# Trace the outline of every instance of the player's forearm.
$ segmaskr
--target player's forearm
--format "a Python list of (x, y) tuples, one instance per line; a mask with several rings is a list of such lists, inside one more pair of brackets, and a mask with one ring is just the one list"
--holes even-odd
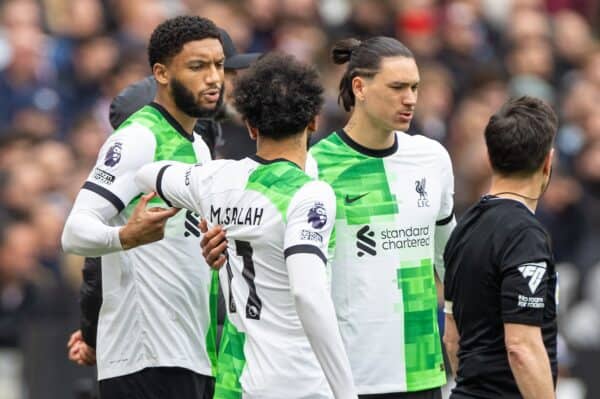
[(524, 342), (508, 345), (507, 350), (510, 366), (520, 391), (524, 399), (540, 399), (555, 398), (554, 389), (549, 360), (547, 353), (540, 337), (540, 342)]
[(458, 345), (454, 345), (450, 344), (450, 345), (445, 341), (444, 341), (447, 354), (451, 370), (450, 370), (453, 377), (456, 378), (459, 363), (458, 356)]
[[(314, 255), (295, 255), (288, 259), (288, 268), (298, 315), (315, 354), (324, 371), (325, 375), (334, 394), (335, 398), (356, 398), (356, 392), (349, 362), (339, 331), (332, 301), (326, 286), (326, 279), (321, 260)], [(320, 268), (311, 273), (310, 269), (316, 267)]]
[(459, 341), (459, 337), (454, 319), (452, 315), (446, 313), (445, 322), (445, 329), (443, 339), (444, 344), (447, 354), (451, 369), (452, 374), (455, 378), (458, 370), (459, 361), (458, 359)]
[(356, 393), (349, 363), (338, 329), (332, 304), (315, 299), (309, 299), (304, 296), (295, 296), (297, 309), (304, 329), (315, 353), (323, 369), (332, 390), (336, 398), (356, 398)]
[(120, 226), (108, 226), (101, 216), (90, 210), (74, 208), (66, 222), (61, 239), (62, 247), (65, 252), (71, 253), (83, 256), (96, 257), (122, 250), (119, 234)]

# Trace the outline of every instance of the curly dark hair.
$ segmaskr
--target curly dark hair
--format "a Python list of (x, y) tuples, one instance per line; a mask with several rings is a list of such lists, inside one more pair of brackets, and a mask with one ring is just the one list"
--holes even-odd
[(180, 52), (185, 44), (191, 41), (213, 38), (217, 39), (221, 41), (220, 33), (216, 25), (211, 20), (196, 16), (179, 16), (167, 20), (156, 27), (151, 36), (148, 46), (148, 57), (151, 69), (155, 63), (166, 64), (176, 55)]
[(264, 56), (252, 65), (244, 75), (237, 80), (233, 93), (235, 107), (246, 121), (253, 127), (258, 129), (260, 135), (274, 139), (282, 139), (301, 132), (319, 112), (323, 103), (323, 88), (319, 81), (319, 75), (314, 67), (301, 63), (292, 56), (276, 53), (272, 53)]

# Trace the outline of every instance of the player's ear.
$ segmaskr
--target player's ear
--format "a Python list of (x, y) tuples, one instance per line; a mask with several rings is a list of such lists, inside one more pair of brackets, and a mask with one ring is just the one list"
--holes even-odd
[(359, 76), (355, 76), (352, 80), (352, 90), (356, 100), (356, 102), (360, 102), (364, 101), (365, 91), (365, 81), (363, 77)]
[(152, 69), (153, 75), (158, 83), (162, 85), (167, 85), (169, 80), (169, 76), (167, 68), (164, 64), (159, 63), (155, 63)]
[(256, 141), (258, 136), (258, 129), (250, 125), (246, 119), (244, 122), (249, 134), (249, 136), (252, 140)]
[(317, 115), (311, 119), (307, 126), (309, 136), (310, 135), (316, 131), (318, 127)]
[(552, 168), (553, 161), (555, 152), (553, 148), (552, 147), (545, 159), (543, 165), (543, 169), (542, 171), (545, 176), (549, 175)]

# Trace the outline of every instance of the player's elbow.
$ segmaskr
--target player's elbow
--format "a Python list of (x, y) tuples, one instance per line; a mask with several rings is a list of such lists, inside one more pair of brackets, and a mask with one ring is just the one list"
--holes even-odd
[(307, 290), (292, 289), (292, 293), (298, 314), (301, 320), (307, 317), (311, 317), (318, 313), (319, 307), (320, 305), (317, 296), (313, 295)]
[(303, 309), (311, 308), (315, 305), (313, 300), (309, 294), (306, 290), (296, 289), (292, 288), (292, 293), (294, 301), (297, 307)]
[(164, 170), (168, 166), (172, 165), (172, 162), (168, 161), (159, 161), (144, 165), (137, 171), (135, 176), (134, 181), (139, 191), (147, 193), (149, 192), (156, 191), (157, 179), (161, 174), (161, 170)]
[(90, 239), (86, 235), (86, 227), (82, 224), (88, 221), (85, 219), (79, 221), (79, 214), (72, 215), (67, 220), (65, 224), (61, 238), (61, 244), (62, 250), (66, 253), (82, 256), (97, 256), (101, 255), (90, 246)]
[(150, 165), (146, 165), (140, 169), (136, 174), (134, 180), (136, 185), (140, 191), (145, 193), (149, 192), (154, 191), (154, 185), (155, 179), (152, 175), (151, 170), (152, 172)]
[(83, 256), (95, 256), (95, 254), (90, 253), (81, 245), (76, 244), (82, 240), (76, 237), (76, 233), (71, 229), (68, 230), (66, 226), (61, 238), (61, 244), (63, 252), (76, 255)]
[(70, 253), (80, 255), (76, 244), (75, 234), (75, 230), (72, 222), (70, 217), (66, 221), (61, 237), (61, 244), (62, 250), (66, 253)]

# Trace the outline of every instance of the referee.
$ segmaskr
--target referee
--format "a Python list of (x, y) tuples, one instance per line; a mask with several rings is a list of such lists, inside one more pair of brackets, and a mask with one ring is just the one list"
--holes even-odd
[(445, 298), (446, 326), (444, 340), (456, 380), (451, 399), (476, 398), (541, 398), (546, 399), (553, 398), (557, 372), (556, 349), (557, 334), (556, 315), (556, 296), (557, 280), (549, 236), (534, 215), (537, 203), (549, 183), (553, 153), (552, 144), (557, 128), (557, 118), (551, 108), (536, 98), (521, 97), (504, 105), (499, 112), (492, 116), (485, 130), (485, 137), (493, 173), (490, 194), (485, 196), (467, 211), (452, 234), (445, 249)]

